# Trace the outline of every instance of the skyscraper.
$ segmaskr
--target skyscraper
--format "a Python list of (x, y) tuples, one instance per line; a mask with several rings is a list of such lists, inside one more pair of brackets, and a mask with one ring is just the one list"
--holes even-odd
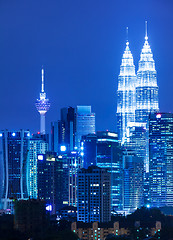
[(48, 136), (44, 134), (44, 135), (39, 134), (35, 134), (31, 136), (30, 140), (29, 159), (28, 166), (27, 170), (28, 170), (27, 176), (28, 190), (28, 196), (31, 198), (35, 198), (35, 200), (38, 196), (37, 179), (37, 158), (38, 154), (45, 154), (48, 150)]
[(111, 177), (111, 210), (114, 211), (121, 210), (122, 208), (122, 153), (121, 149), (120, 144), (118, 141), (118, 134), (113, 132), (105, 131), (99, 131), (95, 133), (97, 134), (89, 134), (85, 136), (82, 137), (82, 142), (83, 144), (81, 148), (83, 149), (83, 153), (84, 167), (87, 168), (91, 165), (93, 165), (98, 166), (98, 167), (107, 169), (109, 173), (110, 171)]
[(150, 114), (149, 121), (149, 191), (150, 203), (151, 207), (173, 206), (173, 148), (173, 113), (156, 113), (154, 114)]
[(54, 215), (58, 209), (62, 208), (63, 200), (63, 186), (64, 188), (63, 181), (63, 174), (62, 163), (62, 159), (58, 158), (56, 153), (52, 152), (48, 152), (45, 154), (38, 154), (37, 173), (38, 197), (40, 199), (45, 200), (46, 203), (49, 211), (53, 211), (52, 212)]
[(144, 168), (143, 157), (139, 156), (136, 155), (135, 150), (136, 149), (129, 149), (125, 147), (124, 149), (123, 160), (123, 189), (122, 193), (123, 197), (123, 210), (128, 212), (129, 213), (134, 211), (138, 208), (142, 207), (144, 204)]
[(148, 42), (147, 27), (147, 21), (146, 23), (146, 32), (144, 45), (141, 52), (137, 74), (136, 93), (136, 103), (135, 118), (136, 122), (147, 122), (148, 120), (149, 113), (159, 111), (159, 104), (158, 93), (157, 78), (156, 74), (155, 63), (153, 59), (153, 55), (150, 46)]
[(110, 173), (108, 173), (106, 169), (102, 169), (98, 167), (94, 166), (91, 166), (87, 169), (83, 169), (79, 170), (78, 175), (78, 198), (77, 213), (77, 217), (78, 221), (89, 222), (96, 222), (94, 221), (102, 222), (106, 222), (110, 221), (111, 217), (111, 198), (110, 200), (111, 184)]
[(3, 188), (2, 201), (3, 209), (12, 209), (13, 212), (13, 199), (24, 199), (28, 198), (27, 183), (27, 168), (29, 160), (29, 145), (30, 133), (31, 132), (22, 130), (13, 132), (6, 130), (1, 133), (2, 139), (3, 149), (2, 147), (3, 152), (4, 172)]
[(146, 24), (146, 29), (145, 42), (141, 52), (137, 74), (137, 78), (136, 79), (135, 68), (133, 61), (133, 58), (129, 48), (129, 41), (126, 42), (126, 47), (125, 51), (123, 55), (122, 62), (120, 69), (120, 74), (118, 80), (117, 103), (117, 126), (118, 130), (119, 138), (123, 144), (127, 139), (128, 131), (127, 133), (128, 126), (139, 122), (143, 123), (147, 123), (150, 112), (155, 112), (159, 111), (158, 89), (157, 82), (155, 63), (153, 59), (153, 55), (148, 41), (147, 28), (147, 21)]
[(135, 99), (135, 95), (136, 77), (135, 68), (133, 60), (133, 57), (129, 47), (129, 42), (127, 39), (126, 46), (123, 56), (122, 61), (120, 68), (120, 73), (118, 79), (117, 103), (117, 126), (119, 138), (123, 144), (127, 136), (127, 126), (129, 122), (134, 122), (135, 120), (135, 106), (136, 108)]
[(45, 134), (45, 117), (46, 113), (49, 109), (50, 108), (50, 104), (49, 99), (46, 98), (46, 93), (44, 91), (44, 70), (42, 67), (42, 84), (40, 96), (40, 99), (37, 99), (36, 104), (35, 104), (37, 109), (40, 114), (40, 132), (41, 134)]
[(92, 113), (91, 110), (91, 106), (77, 106), (76, 111), (76, 143), (76, 147), (80, 148), (80, 144), (81, 138), (83, 135), (86, 135), (90, 133), (95, 133), (95, 113)]

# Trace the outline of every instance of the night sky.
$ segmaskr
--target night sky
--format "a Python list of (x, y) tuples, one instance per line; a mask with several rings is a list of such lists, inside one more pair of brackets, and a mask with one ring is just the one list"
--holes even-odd
[(156, 66), (159, 90), (160, 110), (164, 112), (173, 112), (173, 0), (120, 0), (15, 0), (0, 0), (0, 129), (18, 130), (22, 128), (29, 129), (34, 132), (39, 130), (40, 117), (35, 107), (35, 102), (39, 95), (41, 87), (41, 68), (43, 64), (45, 71), (45, 90), (51, 102), (51, 107), (46, 116), (46, 126), (49, 131), (51, 121), (59, 120), (60, 114), (60, 108), (79, 105), (92, 105), (92, 111), (96, 113), (96, 130), (115, 130), (116, 96), (118, 76), (123, 52), (125, 48), (126, 36), (126, 27), (129, 26), (129, 40), (136, 67), (138, 63), (145, 36), (145, 20), (148, 20), (148, 29), (149, 43), (153, 53)]

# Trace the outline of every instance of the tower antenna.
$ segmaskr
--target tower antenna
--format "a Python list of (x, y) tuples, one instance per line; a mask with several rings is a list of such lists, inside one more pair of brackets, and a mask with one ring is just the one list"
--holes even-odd
[(147, 29), (147, 21), (145, 21), (145, 40), (148, 40)]
[(126, 40), (128, 43), (128, 27), (126, 27)]
[(44, 92), (44, 70), (42, 65), (42, 87), (41, 92)]

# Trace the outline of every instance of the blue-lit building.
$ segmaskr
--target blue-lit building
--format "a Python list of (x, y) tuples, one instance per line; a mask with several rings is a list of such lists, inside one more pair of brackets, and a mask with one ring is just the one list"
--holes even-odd
[(78, 180), (77, 184), (78, 190), (77, 219), (78, 221), (89, 222), (109, 222), (111, 219), (111, 178), (110, 173), (108, 173), (106, 169), (102, 169), (96, 166), (91, 166), (87, 169), (82, 168), (84, 169), (79, 170), (78, 175)]
[(135, 67), (132, 54), (129, 47), (129, 41), (126, 42), (126, 47), (123, 55), (122, 62), (120, 68), (120, 73), (118, 79), (117, 101), (117, 127), (119, 139), (120, 139), (123, 144), (127, 137), (127, 127), (129, 122), (134, 122), (135, 120), (135, 110), (136, 104), (135, 99), (136, 101), (135, 95), (135, 91), (136, 81), (137, 79), (135, 71)]
[(29, 160), (29, 147), (30, 133), (31, 132), (22, 130), (11, 132), (13, 131), (4, 130), (1, 134), (2, 143), (3, 159), (3, 190), (1, 202), (2, 202), (2, 208), (5, 209), (11, 209), (12, 213), (13, 211), (13, 199), (27, 199), (28, 197), (27, 180), (27, 168)]
[(123, 211), (129, 213), (133, 212), (138, 208), (142, 207), (144, 204), (144, 169), (143, 158), (136, 155), (134, 150), (124, 147), (123, 158), (123, 188), (122, 192), (123, 198)]
[(146, 122), (148, 121), (148, 117), (150, 112), (155, 112), (159, 111), (158, 87), (157, 82), (157, 75), (155, 67), (155, 63), (153, 59), (153, 55), (150, 46), (148, 42), (147, 29), (147, 25), (146, 28), (146, 32), (144, 45), (141, 52), (138, 69), (137, 73), (136, 94), (136, 103), (135, 118), (136, 122)]
[(151, 207), (173, 206), (173, 113), (156, 113), (154, 114), (150, 114), (149, 121), (149, 191), (150, 203)]
[(37, 173), (37, 177), (38, 197), (40, 199), (45, 200), (47, 206), (47, 210), (51, 211), (54, 215), (55, 214), (57, 210), (61, 209), (63, 206), (63, 190), (64, 186), (63, 171), (63, 167), (62, 159), (58, 158), (56, 153), (54, 152), (48, 152), (45, 154), (38, 154)]
[(59, 158), (62, 162), (63, 178), (63, 206), (72, 206), (77, 207), (77, 180), (78, 170), (82, 168), (83, 168), (83, 160), (80, 154), (76, 151), (69, 151), (64, 148), (64, 146), (61, 146), (61, 154), (58, 154), (58, 160)]
[[(144, 45), (141, 52), (137, 74), (135, 72), (135, 67), (133, 61), (133, 57), (129, 48), (129, 41), (126, 42), (126, 48), (123, 55), (122, 62), (120, 68), (120, 73), (118, 79), (117, 102), (117, 127), (119, 138), (122, 144), (127, 141), (128, 135), (128, 126), (138, 123), (148, 123), (149, 112), (158, 112), (159, 110), (158, 88), (157, 81), (157, 75), (155, 67), (155, 63), (153, 57), (152, 51), (148, 41), (147, 28), (146, 24), (146, 32)], [(148, 173), (148, 167), (147, 165), (146, 170)], [(147, 164), (148, 164), (148, 158), (146, 158)]]
[(81, 148), (81, 153), (83, 156), (84, 163), (84, 167), (87, 168), (93, 165), (106, 169), (110, 172), (111, 176), (111, 207), (112, 211), (122, 210), (122, 153), (117, 133), (106, 131), (99, 131), (95, 134), (89, 134), (85, 136), (82, 137)]
[(37, 180), (37, 158), (38, 154), (44, 154), (48, 151), (49, 143), (48, 145), (48, 140), (49, 136), (47, 134), (43, 134), (43, 135), (39, 133), (40, 134), (35, 134), (31, 135), (30, 139), (29, 150), (29, 160), (27, 170), (27, 180), (28, 188), (27, 186), (28, 192), (28, 196), (31, 198), (37, 199), (38, 195)]
[(91, 110), (91, 106), (77, 106), (76, 109), (76, 130), (75, 145), (78, 149), (80, 148), (80, 144), (82, 136), (84, 135), (91, 134), (95, 133), (95, 113), (92, 113)]

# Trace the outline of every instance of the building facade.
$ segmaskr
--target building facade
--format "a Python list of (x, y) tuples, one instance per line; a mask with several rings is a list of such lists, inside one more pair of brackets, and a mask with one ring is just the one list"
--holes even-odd
[(51, 213), (55, 214), (63, 205), (63, 186), (64, 188), (63, 176), (62, 159), (58, 158), (55, 152), (48, 152), (45, 154), (39, 154), (38, 156), (37, 171), (37, 178), (38, 194), (38, 198), (45, 201), (47, 206), (47, 208)]
[(111, 220), (111, 178), (110, 173), (108, 173), (106, 169), (102, 169), (98, 167), (94, 166), (92, 166), (87, 169), (83, 169), (79, 170), (78, 175), (78, 193), (77, 216), (77, 220), (79, 221), (88, 222), (92, 222), (96, 221), (101, 222), (107, 222)]
[(117, 133), (106, 131), (100, 131), (95, 134), (89, 134), (85, 136), (82, 137), (82, 141), (83, 145), (81, 146), (83, 153), (84, 167), (87, 168), (93, 165), (106, 169), (110, 172), (111, 176), (111, 210), (114, 211), (121, 210), (122, 208), (122, 153)]
[(27, 169), (28, 171), (27, 176), (28, 192), (28, 196), (31, 198), (37, 199), (38, 195), (37, 180), (37, 164), (38, 158), (37, 160), (38, 154), (45, 154), (48, 150), (48, 136), (44, 134), (45, 135), (37, 134), (33, 134), (30, 139), (29, 156), (29, 160)]
[(149, 121), (149, 191), (150, 203), (151, 207), (155, 207), (172, 206), (173, 204), (173, 173), (172, 175), (173, 169), (173, 113), (156, 113), (154, 114), (150, 114)]
[(77, 106), (76, 111), (76, 143), (75, 145), (79, 150), (80, 146), (80, 142), (83, 135), (91, 134), (95, 133), (95, 113), (92, 113), (91, 110), (91, 106)]
[(22, 130), (13, 132), (6, 130), (4, 130), (1, 134), (2, 139), (3, 161), (4, 170), (3, 173), (3, 185), (2, 204), (2, 208), (5, 209), (11, 209), (13, 213), (13, 199), (27, 199), (28, 197), (27, 180), (27, 168), (29, 160), (29, 147), (30, 133), (31, 132)]
[(123, 144), (127, 137), (127, 127), (129, 122), (134, 122), (135, 120), (135, 112), (136, 102), (135, 93), (136, 79), (137, 81), (135, 70), (135, 66), (133, 61), (133, 57), (129, 47), (129, 43), (127, 40), (126, 45), (126, 47), (123, 55), (122, 62), (120, 68), (120, 73), (118, 79), (117, 101), (117, 127), (119, 138)]

